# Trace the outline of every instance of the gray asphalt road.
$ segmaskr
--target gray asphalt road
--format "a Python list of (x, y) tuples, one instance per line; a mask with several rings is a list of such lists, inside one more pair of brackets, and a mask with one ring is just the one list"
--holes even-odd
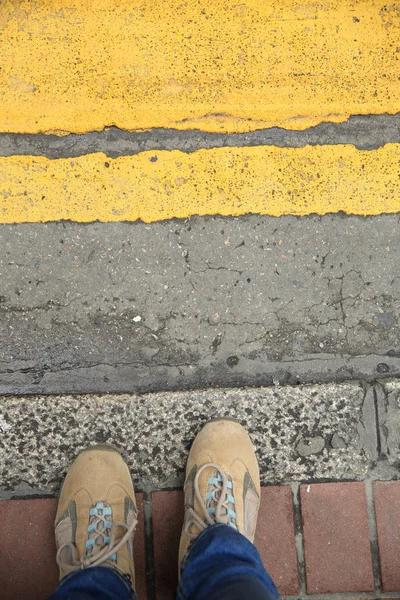
[(237, 218), (200, 218), (147, 225), (142, 223), (94, 224), (59, 223), (0, 226), (0, 394), (34, 393), (123, 392), (227, 386), (266, 385), (352, 379), (373, 380), (378, 377), (400, 376), (399, 292), (400, 232), (398, 215), (363, 218), (340, 215), (278, 218), (252, 216)]
[(95, 131), (80, 135), (74, 134), (63, 136), (40, 134), (35, 135), (0, 133), (0, 156), (7, 156), (23, 154), (53, 158), (74, 157), (93, 152), (103, 152), (110, 157), (136, 154), (148, 150), (171, 150), (178, 149), (183, 152), (192, 152), (196, 150), (228, 146), (254, 146), (273, 145), (281, 147), (302, 147), (308, 145), (341, 144), (353, 144), (356, 148), (365, 150), (378, 148), (388, 143), (398, 143), (400, 139), (400, 114), (384, 115), (351, 116), (345, 123), (322, 123), (303, 131), (287, 130), (278, 127), (240, 134), (227, 134), (209, 133), (196, 130), (181, 131), (173, 129), (156, 129), (140, 132), (130, 132), (111, 127), (101, 131)]

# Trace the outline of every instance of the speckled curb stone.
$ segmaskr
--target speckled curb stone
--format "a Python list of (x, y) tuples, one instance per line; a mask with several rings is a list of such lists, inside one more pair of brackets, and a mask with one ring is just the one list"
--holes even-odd
[(377, 404), (379, 420), (380, 442), (382, 458), (386, 461), (388, 465), (399, 471), (400, 459), (400, 380), (391, 380), (378, 383), (377, 388)]
[(182, 485), (186, 456), (195, 434), (208, 419), (223, 416), (235, 417), (247, 428), (257, 449), (263, 484), (298, 480), (345, 479), (364, 479), (376, 459), (376, 430), (373, 394), (356, 383), (345, 383), (288, 387), (232, 389), (159, 393), (143, 395), (123, 395), (43, 397), (5, 397), (0, 400), (0, 464), (1, 498), (36, 494), (56, 495), (61, 480), (71, 462), (80, 450), (92, 444), (110, 444), (120, 450), (130, 466), (137, 489), (159, 489)]

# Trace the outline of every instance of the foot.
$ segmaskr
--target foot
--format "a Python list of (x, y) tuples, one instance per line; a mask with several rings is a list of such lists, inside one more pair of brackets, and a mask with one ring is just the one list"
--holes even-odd
[(252, 443), (245, 429), (237, 422), (227, 419), (216, 419), (206, 424), (197, 435), (190, 452), (187, 464), (184, 490), (185, 500), (185, 519), (180, 543), (179, 560), (180, 565), (191, 542), (206, 528), (217, 523), (224, 523), (237, 530), (253, 543), (260, 500), (260, 487), (258, 463)]
[(97, 566), (105, 566), (115, 569), (134, 585), (133, 540), (134, 531), (137, 523), (137, 511), (134, 491), (129, 469), (118, 452), (106, 446), (92, 446), (80, 454), (71, 466), (63, 485), (59, 500), (55, 523), (55, 531), (57, 550), (57, 560), (60, 570), (60, 579), (72, 572), (85, 568)]

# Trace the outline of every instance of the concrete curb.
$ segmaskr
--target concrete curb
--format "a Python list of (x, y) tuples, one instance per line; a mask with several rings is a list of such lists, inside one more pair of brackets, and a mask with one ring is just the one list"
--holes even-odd
[(400, 424), (400, 381), (378, 382), (375, 386), (356, 382), (262, 388), (212, 389), (202, 391), (162, 392), (156, 394), (4, 397), (0, 399), (0, 478), (1, 482), (0, 498), (55, 495), (69, 465), (80, 450), (94, 443), (107, 443), (119, 449), (130, 466), (136, 488), (145, 491), (182, 487), (187, 452), (196, 433), (204, 422), (217, 416), (235, 417), (248, 429), (257, 450), (263, 484), (315, 481), (362, 480), (368, 478), (397, 479), (399, 452), (397, 441)]

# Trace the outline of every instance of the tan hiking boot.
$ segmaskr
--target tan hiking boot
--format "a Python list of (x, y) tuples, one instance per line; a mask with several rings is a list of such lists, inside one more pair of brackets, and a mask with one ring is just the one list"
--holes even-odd
[(57, 562), (60, 568), (60, 579), (70, 573), (83, 568), (98, 566), (105, 566), (113, 568), (126, 577), (134, 586), (133, 537), (137, 522), (137, 510), (133, 485), (128, 467), (118, 452), (106, 446), (92, 446), (80, 454), (72, 465), (65, 479), (60, 495), (55, 522), (55, 531), (57, 550)]
[(201, 429), (194, 442), (189, 455), (186, 470), (186, 479), (184, 488), (185, 504), (185, 516), (179, 551), (179, 565), (184, 557), (192, 540), (211, 524), (222, 523), (232, 526), (253, 543), (260, 500), (260, 487), (258, 463), (252, 443), (245, 429), (238, 423), (229, 419), (216, 419), (208, 423)]

